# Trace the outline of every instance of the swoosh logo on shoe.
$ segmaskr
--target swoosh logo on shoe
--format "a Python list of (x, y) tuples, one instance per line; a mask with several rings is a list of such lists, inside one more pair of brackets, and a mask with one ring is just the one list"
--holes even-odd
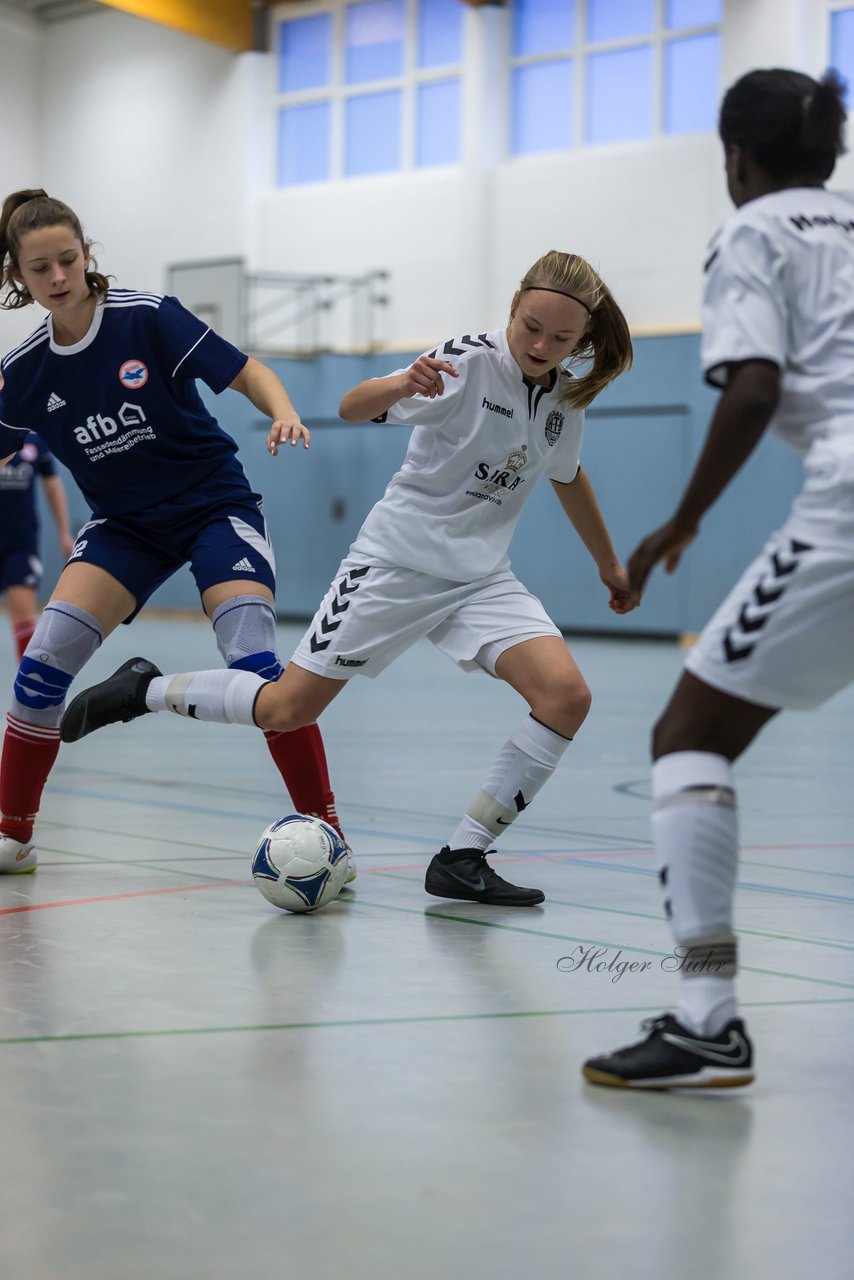
[(741, 1065), (749, 1059), (750, 1053), (749, 1047), (743, 1036), (736, 1031), (729, 1031), (729, 1045), (722, 1045), (718, 1042), (708, 1042), (665, 1032), (662, 1038), (677, 1047), (687, 1050), (711, 1061), (732, 1065)]
[(24, 850), (20, 851), (16, 854), (16, 861), (20, 862), (26, 858), (29, 854), (31, 852), (31, 848), (29, 848)]
[(450, 877), (471, 891), (476, 892), (482, 892), (486, 890), (486, 884), (482, 874), (478, 882), (474, 883), (467, 879), (453, 872), (446, 866), (445, 871)]

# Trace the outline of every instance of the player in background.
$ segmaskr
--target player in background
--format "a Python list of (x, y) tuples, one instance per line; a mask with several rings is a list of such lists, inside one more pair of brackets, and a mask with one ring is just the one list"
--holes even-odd
[[(275, 676), (281, 669), (275, 650), (275, 564), (260, 506), (236, 457), (237, 446), (205, 408), (195, 384), (199, 377), (217, 394), (232, 386), (272, 420), (282, 440), (308, 447), (310, 438), (277, 375), (215, 334), (172, 298), (112, 287), (95, 266), (77, 214), (39, 189), (10, 194), (0, 213), (0, 286), (7, 309), (38, 303), (49, 313), (35, 331), (3, 359), (0, 395), (0, 461), (17, 453), (32, 426), (74, 476), (94, 514), (79, 532), (68, 562), (24, 652), (16, 677), (0, 766), (0, 873), (32, 871), (37, 863), (32, 832), (43, 789), (60, 747), (59, 725), (69, 684), (116, 625), (131, 621), (160, 584), (188, 562), (222, 654), (229, 667)], [(295, 807), (338, 825), (321, 736), (315, 724), (307, 722), (295, 732), (267, 732), (267, 744)]]
[(750, 72), (725, 95), (719, 117), (729, 193), (737, 211), (709, 247), (704, 293), (702, 359), (706, 380), (723, 390), (700, 458), (673, 517), (641, 543), (629, 562), (632, 589), (640, 592), (656, 563), (672, 573), (708, 510), (747, 459), (768, 427), (803, 456), (806, 480), (782, 529), (774, 533), (706, 627), (653, 734), (653, 826), (664, 904), (681, 960), (678, 1010), (644, 1023), (645, 1040), (586, 1062), (583, 1075), (594, 1083), (624, 1087), (747, 1085), (753, 1078), (753, 1048), (736, 1006), (733, 902), (738, 856), (737, 809), (732, 764), (780, 709), (816, 707), (854, 680), (854, 194), (824, 189), (843, 147), (845, 111), (841, 81), (830, 71), (819, 81), (796, 71), (779, 69)]
[(65, 491), (51, 455), (37, 435), (31, 432), (27, 434), (19, 450), (0, 470), (0, 591), (4, 594), (18, 660), (22, 658), (36, 625), (38, 610), (37, 592), (42, 578), (42, 565), (39, 553), (39, 521), (36, 498), (35, 478), (40, 477), (44, 495), (54, 521), (63, 561), (67, 560), (72, 548)]
[[(631, 342), (625, 318), (602, 280), (583, 258), (553, 250), (533, 264), (513, 299), (506, 329), (455, 338), (388, 376), (367, 380), (344, 394), (339, 411), (348, 422), (386, 421), (414, 427), (405, 459), (365, 521), (290, 663), (279, 680), (266, 682), (256, 674), (207, 672), (181, 677), (122, 673), (74, 699), (63, 721), (63, 738), (73, 741), (103, 724), (160, 709), (198, 718), (290, 730), (317, 717), (354, 675), (375, 676), (424, 635), (465, 670), (481, 670), (512, 685), (531, 710), (501, 749), (461, 822), (429, 866), (424, 887), (437, 896), (498, 905), (529, 906), (544, 901), (542, 891), (510, 885), (485, 861), (489, 845), (526, 809), (553, 772), (587, 714), (591, 694), (558, 629), (510, 569), (507, 549), (523, 506), (540, 476), (548, 476), (564, 511), (594, 559), (615, 613), (631, 609), (626, 575), (617, 558), (588, 478), (579, 463), (584, 407), (631, 363)], [(589, 372), (576, 379), (563, 362), (590, 361)], [(273, 453), (285, 436), (275, 423), (268, 438)], [(551, 545), (546, 553), (558, 561), (560, 549)]]

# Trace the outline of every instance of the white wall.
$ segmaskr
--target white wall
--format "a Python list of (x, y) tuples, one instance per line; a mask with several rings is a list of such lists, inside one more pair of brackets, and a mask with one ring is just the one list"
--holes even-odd
[[(14, 190), (40, 185), (42, 163), (43, 109), (39, 91), (43, 61), (43, 29), (31, 17), (0, 7), (0, 170), (2, 177), (1, 199)], [(34, 326), (34, 312), (30, 309), (16, 312), (0, 311), (0, 351), (5, 351), (28, 333)]]
[[(24, 185), (41, 185), (77, 210), (87, 234), (95, 241), (98, 265), (120, 285), (164, 291), (167, 264), (181, 259), (242, 255), (246, 239), (246, 215), (251, 186), (247, 143), (257, 56), (236, 57), (213, 46), (112, 10), (44, 27), (7, 21), (0, 9), (0, 120), (17, 122), (9, 134), (15, 146), (14, 176), (3, 145), (3, 193)], [(5, 349), (39, 322), (39, 313), (31, 308), (15, 313), (0, 312), (0, 345)], [(31, 104), (40, 104), (40, 119)]]
[[(609, 282), (636, 330), (689, 329), (699, 322), (700, 264), (708, 237), (728, 211), (718, 144), (710, 134), (512, 160), (501, 158), (502, 76), (494, 73), (501, 51), (502, 10), (490, 7), (468, 12), (471, 82), (467, 91), (483, 109), (469, 114), (464, 166), (278, 191), (272, 185), (271, 55), (237, 55), (111, 10), (45, 27), (10, 15), (0, 1), (0, 119), (4, 189), (41, 184), (77, 208), (88, 232), (100, 244), (99, 265), (123, 285), (163, 290), (168, 263), (193, 258), (244, 255), (255, 269), (355, 273), (388, 268), (391, 305), (383, 320), (383, 337), (391, 346), (416, 346), (464, 328), (501, 324), (515, 283), (537, 255), (551, 247), (572, 249), (590, 258)], [(787, 64), (818, 72), (827, 54), (823, 0), (725, 0), (723, 51), (725, 84), (755, 65)], [(38, 321), (31, 309), (21, 313), (0, 313), (0, 347), (7, 348)], [(854, 160), (845, 159), (834, 182), (854, 183)]]

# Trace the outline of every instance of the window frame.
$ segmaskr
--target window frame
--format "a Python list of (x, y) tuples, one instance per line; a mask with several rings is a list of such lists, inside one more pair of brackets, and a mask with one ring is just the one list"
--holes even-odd
[[(587, 41), (587, 0), (576, 0), (574, 45), (535, 54), (515, 54), (512, 47), (515, 0), (507, 6), (506, 49), (507, 112), (506, 119), (506, 157), (509, 162), (525, 161), (548, 155), (563, 155), (608, 147), (644, 145), (658, 140), (702, 136), (714, 129), (671, 132), (665, 128), (666, 106), (664, 78), (665, 74), (665, 50), (669, 44), (697, 36), (716, 35), (722, 43), (724, 14), (719, 22), (672, 28), (666, 25), (666, 0), (655, 0), (653, 28), (648, 34), (602, 41)], [(591, 55), (623, 51), (651, 46), (652, 54), (651, 77), (651, 132), (642, 138), (613, 139), (606, 142), (587, 141), (587, 88), (588, 84), (587, 63)], [(513, 74), (519, 67), (532, 66), (559, 60), (570, 60), (574, 71), (572, 142), (568, 148), (530, 152), (518, 152), (511, 150), (514, 125)], [(722, 88), (718, 85), (718, 101)]]
[[(396, 175), (442, 171), (461, 166), (464, 158), (465, 122), (466, 12), (462, 13), (461, 51), (459, 62), (422, 68), (418, 66), (419, 0), (403, 0), (405, 11), (405, 28), (403, 42), (403, 68), (399, 76), (348, 84), (346, 80), (346, 10), (361, 0), (336, 3), (332, 0), (311, 0), (307, 3), (275, 7), (272, 11), (273, 35), (272, 45), (273, 99), (273, 188), (279, 192), (336, 182), (393, 179)], [(396, 168), (357, 174), (347, 174), (346, 133), (347, 104), (351, 99), (389, 91), (400, 91), (401, 99), (399, 164)], [(279, 179), (278, 125), (279, 113), (285, 108), (328, 102), (330, 110), (328, 177), (283, 184)], [(280, 28), (284, 23), (321, 14), (331, 14), (330, 80), (326, 85), (286, 92), (279, 89), (278, 41)], [(460, 87), (460, 117), (458, 121), (458, 159), (440, 164), (420, 166), (417, 162), (417, 102), (420, 85), (457, 79)]]

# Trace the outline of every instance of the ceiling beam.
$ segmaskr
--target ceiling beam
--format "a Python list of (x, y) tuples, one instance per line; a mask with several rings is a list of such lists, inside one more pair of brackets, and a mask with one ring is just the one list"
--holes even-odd
[[(207, 0), (95, 0), (100, 4), (208, 41), (235, 52), (243, 52), (259, 47), (258, 13), (263, 11), (264, 0)], [(474, 8), (486, 4), (502, 4), (505, 0), (460, 0)], [(291, 0), (265, 0), (269, 8)]]
[(235, 52), (244, 52), (254, 48), (253, 0), (97, 0), (101, 4), (211, 42)]

